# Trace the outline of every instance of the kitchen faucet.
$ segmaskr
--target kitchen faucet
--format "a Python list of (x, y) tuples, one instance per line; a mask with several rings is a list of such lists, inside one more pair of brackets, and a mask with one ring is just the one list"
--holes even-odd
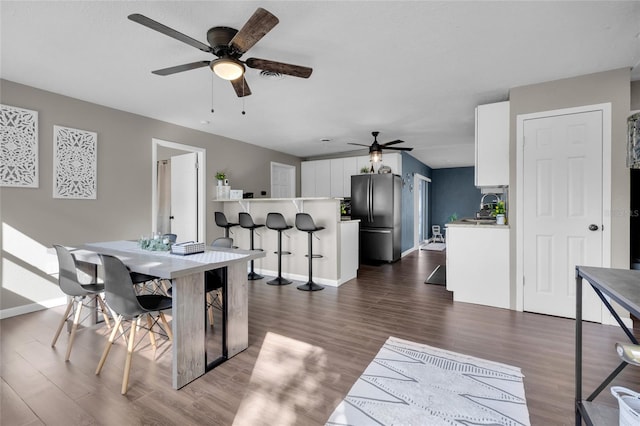
[(485, 199), (486, 197), (491, 195), (495, 197), (496, 201), (496, 203), (500, 202), (501, 200), (500, 196), (494, 193), (487, 193), (482, 196), (480, 204), (480, 210), (482, 210), (487, 206), (489, 206), (489, 203), (485, 203)]

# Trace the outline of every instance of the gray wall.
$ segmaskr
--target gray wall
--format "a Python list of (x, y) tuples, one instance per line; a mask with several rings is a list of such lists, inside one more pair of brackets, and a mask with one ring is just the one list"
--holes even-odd
[(631, 97), (630, 102), (631, 108), (629, 109), (633, 111), (640, 110), (640, 80), (632, 82), (631, 83)]
[[(510, 223), (513, 229), (517, 226), (516, 183), (516, 120), (518, 115), (536, 112), (604, 103), (612, 103), (611, 158), (611, 211), (629, 211), (629, 171), (626, 167), (626, 121), (630, 108), (630, 68), (623, 68), (604, 72), (538, 84), (513, 88), (510, 92), (510, 144), (511, 180), (510, 193)], [(629, 216), (615, 215), (611, 219), (611, 267), (629, 268)], [(511, 258), (512, 284), (516, 282), (515, 272), (516, 272), (515, 262), (516, 232), (511, 232), (512, 254)], [(515, 287), (511, 294), (515, 294)]]
[[(151, 231), (151, 214), (152, 138), (199, 147), (207, 149), (207, 242), (222, 234), (213, 221), (213, 205), (214, 175), (217, 170), (227, 170), (232, 187), (260, 194), (261, 189), (270, 192), (270, 161), (293, 165), (298, 169), (296, 186), (299, 194), (300, 180), (299, 175), (300, 159), (253, 145), (86, 102), (0, 79), (1, 103), (37, 111), (39, 115), (39, 189), (1, 188), (2, 237), (2, 291), (0, 299), (0, 310), (49, 300), (61, 296), (54, 276), (48, 275), (57, 269), (57, 263), (45, 249), (56, 243), (71, 245), (86, 242), (136, 238), (140, 235)], [(54, 124), (98, 132), (97, 200), (64, 200), (52, 198), (52, 141)]]
[(444, 230), (444, 225), (447, 223), (450, 216), (455, 213), (459, 219), (467, 217), (475, 217), (475, 213), (479, 210), (479, 205), (482, 195), (480, 191), (474, 184), (474, 167), (461, 167), (457, 168), (434, 169), (432, 175), (432, 225), (440, 225)]

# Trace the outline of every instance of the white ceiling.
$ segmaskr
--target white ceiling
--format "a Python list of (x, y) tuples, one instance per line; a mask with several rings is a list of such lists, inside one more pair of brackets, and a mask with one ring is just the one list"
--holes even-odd
[[(19, 2), (1, 1), (1, 78), (306, 158), (353, 150), (346, 142), (371, 143), (370, 131), (380, 130), (379, 142), (403, 138), (415, 157), (433, 168), (473, 165), (474, 106), (507, 99), (510, 88), (623, 67), (632, 67), (632, 80), (640, 79), (640, 2), (598, 1), (577, 2), (339, 1), (190, 1), (152, 2), (127, 1)], [(313, 67), (314, 72), (308, 80), (289, 77), (275, 81), (262, 78), (250, 68), (246, 77), (253, 94), (240, 101), (228, 82), (213, 77), (208, 67), (164, 77), (151, 74), (153, 70), (214, 57), (127, 19), (129, 14), (138, 12), (205, 43), (207, 30), (214, 26), (229, 26), (239, 29), (259, 5), (279, 17), (280, 23), (244, 55)]]

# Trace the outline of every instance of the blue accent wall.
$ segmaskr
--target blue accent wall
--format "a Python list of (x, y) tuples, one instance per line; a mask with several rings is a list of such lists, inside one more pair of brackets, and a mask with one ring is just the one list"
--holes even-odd
[(455, 213), (459, 219), (466, 217), (475, 217), (475, 213), (479, 210), (479, 205), (482, 195), (479, 189), (474, 186), (474, 167), (462, 167), (458, 168), (435, 169), (432, 173), (431, 195), (431, 221), (433, 225), (440, 225), (442, 228), (447, 223), (450, 216)]
[[(426, 165), (405, 152), (401, 152), (402, 156), (402, 177), (404, 184), (402, 190), (402, 199), (401, 212), (402, 218), (401, 253), (413, 247), (414, 217), (414, 197), (413, 188), (414, 175), (417, 173), (428, 178), (432, 178), (432, 169)], [(429, 188), (429, 194), (428, 209), (432, 206), (431, 198), (432, 188)], [(429, 218), (431, 218), (431, 214), (429, 211)]]

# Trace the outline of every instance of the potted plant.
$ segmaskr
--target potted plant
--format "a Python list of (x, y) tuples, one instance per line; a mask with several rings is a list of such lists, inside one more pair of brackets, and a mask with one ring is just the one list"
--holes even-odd
[(369, 168), (367, 166), (363, 166), (362, 168), (361, 166), (360, 173), (363, 174), (368, 174), (369, 172)]
[(219, 186), (223, 186), (226, 178), (226, 174), (224, 172), (218, 171), (215, 176), (217, 180), (217, 185)]
[(504, 225), (505, 223), (505, 216), (506, 212), (505, 203), (504, 201), (498, 201), (493, 211), (493, 216), (497, 217), (496, 218), (496, 224), (499, 225)]

